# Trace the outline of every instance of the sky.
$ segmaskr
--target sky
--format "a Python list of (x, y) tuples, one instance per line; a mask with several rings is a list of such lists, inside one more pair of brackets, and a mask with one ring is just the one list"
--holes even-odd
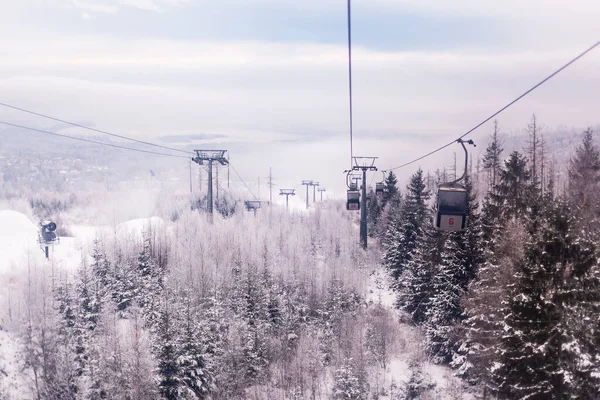
[[(343, 171), (350, 166), (347, 25), (347, 2), (342, 0), (0, 0), (0, 101), (119, 134), (187, 149), (227, 149), (237, 171), (255, 188), (259, 176), (264, 184), (270, 166), (278, 188), (295, 188), (303, 194), (302, 180), (318, 180), (330, 196), (342, 196), (346, 186)], [(461, 0), (354, 0), (352, 4), (353, 78), (353, 151), (355, 156), (376, 156), (379, 169), (390, 169), (453, 140), (600, 39), (600, 1), (512, 0), (501, 1)], [(543, 126), (579, 129), (600, 124), (600, 49), (596, 50), (497, 118), (503, 133), (522, 133), (534, 112)], [(0, 107), (0, 120), (81, 136), (89, 133)], [(401, 182), (418, 168), (434, 170), (447, 164), (459, 145), (413, 166), (397, 170)], [(469, 136), (483, 144), (491, 131), (491, 122)]]

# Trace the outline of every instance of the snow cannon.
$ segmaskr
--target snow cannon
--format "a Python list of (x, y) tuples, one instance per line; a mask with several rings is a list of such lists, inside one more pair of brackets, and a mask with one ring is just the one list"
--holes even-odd
[(49, 258), (49, 253), (48, 248), (60, 240), (56, 234), (57, 224), (51, 221), (47, 220), (41, 222), (40, 225), (39, 241), (41, 249), (45, 251), (46, 258)]

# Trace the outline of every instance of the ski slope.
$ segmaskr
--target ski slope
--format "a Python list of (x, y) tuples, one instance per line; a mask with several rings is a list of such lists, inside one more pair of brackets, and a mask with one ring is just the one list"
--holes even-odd
[[(12, 400), (31, 399), (35, 395), (31, 390), (33, 378), (24, 367), (22, 354), (23, 346), (19, 338), (18, 326), (25, 320), (30, 299), (38, 299), (41, 295), (40, 288), (47, 287), (47, 281), (56, 277), (71, 279), (85, 258), (89, 256), (95, 238), (115, 231), (107, 226), (98, 227), (79, 225), (68, 227), (74, 236), (60, 238), (60, 243), (50, 248), (48, 260), (38, 242), (38, 224), (22, 213), (12, 210), (0, 210), (0, 399)], [(141, 242), (143, 233), (151, 229), (157, 229), (164, 226), (164, 221), (157, 217), (143, 219), (138, 219), (124, 222), (116, 226), (116, 235), (117, 239), (132, 239)]]

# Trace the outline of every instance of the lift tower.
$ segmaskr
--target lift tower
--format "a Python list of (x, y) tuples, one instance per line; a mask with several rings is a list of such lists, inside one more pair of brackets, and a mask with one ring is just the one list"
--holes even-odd
[(326, 190), (325, 188), (318, 188), (320, 189), (316, 189), (320, 192), (320, 200), (322, 203), (323, 199), (323, 192), (327, 191)]
[(306, 209), (309, 209), (309, 196), (308, 187), (313, 185), (313, 181), (311, 180), (303, 180), (301, 184), (306, 186)]
[(192, 158), (192, 160), (200, 165), (203, 165), (204, 161), (208, 162), (208, 199), (207, 209), (209, 214), (212, 222), (213, 206), (213, 201), (212, 178), (212, 171), (213, 161), (217, 161), (222, 165), (227, 165), (228, 161), (225, 157), (226, 150), (195, 150), (197, 156)]
[(319, 182), (315, 182), (313, 181), (311, 185), (312, 187), (313, 185), (313, 203), (316, 202), (316, 190), (315, 190), (318, 185), (319, 187)]
[(353, 163), (352, 170), (362, 171), (362, 179), (361, 212), (360, 235), (361, 246), (365, 249), (367, 248), (367, 208), (366, 175), (367, 171), (377, 171), (375, 164), (376, 157), (357, 157), (353, 157)]
[(295, 196), (295, 189), (280, 189), (280, 196), (283, 195), (287, 196), (286, 197), (286, 210), (288, 210), (289, 206), (289, 197), (290, 195)]

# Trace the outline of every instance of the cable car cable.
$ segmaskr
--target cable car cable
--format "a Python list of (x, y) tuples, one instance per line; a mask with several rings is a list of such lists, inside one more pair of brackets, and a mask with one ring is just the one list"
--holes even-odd
[(54, 117), (29, 110), (15, 106), (5, 103), (0, 102), (0, 106), (2, 106), (20, 111), (41, 117), (63, 123), (77, 127), (119, 138), (132, 141), (138, 143), (170, 150), (188, 154), (191, 152), (166, 146), (132, 138), (98, 129), (76, 123)]
[(425, 158), (450, 146), (455, 143), (457, 139), (461, 139), (468, 135), (517, 102), (539, 87), (587, 54), (600, 45), (600, 40), (592, 46), (577, 56), (545, 78), (534, 86), (506, 105), (465, 133), (456, 139), (428, 153), (413, 160), (396, 167), (387, 169), (389, 171), (402, 168), (412, 164)]
[(348, 56), (349, 86), (349, 119), (350, 141), (350, 164), (352, 167), (353, 157), (353, 110), (352, 87), (352, 66), (351, 43), (351, 0), (348, 0), (347, 4), (348, 36)]
[(89, 139), (66, 135), (40, 129), (12, 123), (4, 121), (0, 121), (0, 124), (2, 124), (14, 127), (28, 130), (69, 139), (105, 146), (127, 150), (139, 152), (170, 157), (183, 158), (188, 159), (189, 157), (165, 153), (157, 152), (146, 150), (133, 148), (119, 145), (101, 142)]
[(250, 193), (255, 199), (255, 200), (259, 201), (258, 197), (251, 191), (249, 187), (246, 183), (241, 177), (240, 175), (232, 164), (229, 161), (229, 164), (232, 169), (242, 183)]

